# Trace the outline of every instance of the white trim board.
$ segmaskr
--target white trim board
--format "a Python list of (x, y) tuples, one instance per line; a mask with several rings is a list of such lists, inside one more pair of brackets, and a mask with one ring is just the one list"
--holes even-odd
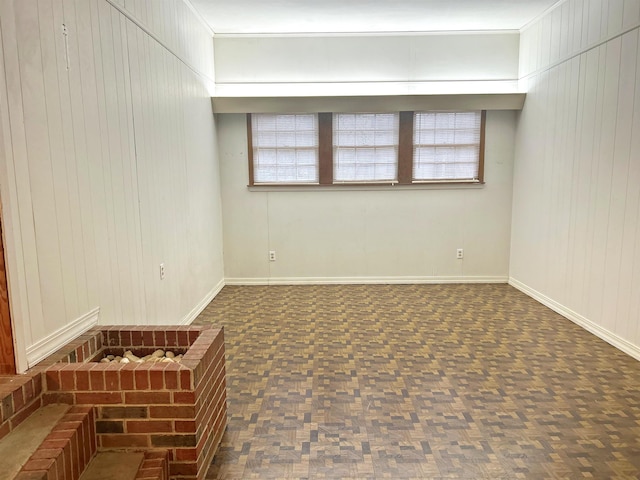
[(225, 280), (226, 285), (296, 285), (349, 284), (426, 284), (493, 283), (508, 283), (508, 277), (504, 276), (480, 276), (476, 277), (470, 276), (461, 277), (451, 276), (443, 277), (429, 276), (425, 277), (419, 276), (395, 276), (393, 277), (285, 277), (227, 278)]
[(518, 91), (519, 85), (518, 80), (508, 80), (508, 87), (502, 90), (491, 88), (476, 87), (470, 82), (454, 82), (448, 86), (443, 82), (425, 82), (421, 85), (398, 82), (394, 83), (374, 82), (349, 84), (345, 83), (287, 84), (216, 84), (216, 94), (212, 99), (213, 113), (292, 113), (326, 111), (331, 112), (351, 112), (356, 111), (379, 112), (421, 110), (478, 109), (479, 110), (522, 110), (526, 94)]
[(225, 285), (225, 279), (223, 278), (214, 287), (201, 301), (196, 304), (193, 308), (179, 323), (181, 325), (187, 325), (191, 324), (213, 299), (215, 298)]
[(27, 361), (30, 368), (85, 332), (98, 323), (100, 308), (96, 307), (75, 320), (50, 334), (27, 348)]
[(496, 30), (491, 29), (487, 30), (445, 30), (423, 31), (384, 31), (378, 32), (372, 31), (366, 32), (296, 32), (262, 33), (258, 32), (248, 33), (229, 32), (223, 33), (214, 33), (216, 38), (322, 38), (367, 37), (415, 37), (453, 35), (496, 34), (520, 34), (520, 29), (504, 29)]
[(613, 333), (574, 311), (510, 276), (508, 284), (512, 286), (583, 328), (594, 335), (634, 358), (640, 361), (640, 346), (634, 344)]

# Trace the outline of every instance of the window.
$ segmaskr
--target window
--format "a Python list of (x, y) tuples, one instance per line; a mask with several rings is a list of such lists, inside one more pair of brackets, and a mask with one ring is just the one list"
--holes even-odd
[(318, 122), (316, 114), (253, 114), (251, 118), (251, 141), (253, 184), (310, 183), (318, 183)]
[(308, 114), (248, 114), (247, 119), (250, 185), (277, 185), (300, 184), (331, 185), (340, 184), (388, 184), (407, 185), (425, 183), (483, 183), (485, 111), (465, 112), (326, 113)]
[(414, 117), (413, 165), (413, 174), (412, 179), (416, 181), (479, 180), (479, 162), (481, 130), (481, 112), (415, 112)]
[(366, 182), (395, 181), (397, 177), (397, 169), (399, 126), (399, 113), (356, 114), (334, 113), (333, 122), (333, 140), (334, 182)]

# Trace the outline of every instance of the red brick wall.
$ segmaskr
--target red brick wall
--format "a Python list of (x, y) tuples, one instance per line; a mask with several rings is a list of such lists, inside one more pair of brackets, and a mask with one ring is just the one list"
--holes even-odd
[(74, 406), (67, 412), (23, 467), (15, 480), (45, 479), (70, 480), (78, 480), (83, 471), (96, 453), (95, 430), (95, 420), (94, 408), (90, 406)]
[(42, 394), (42, 378), (40, 373), (21, 376), (0, 377), (0, 440), (42, 405), (41, 392)]
[[(60, 402), (96, 406), (96, 432), (98, 449), (167, 449), (169, 453), (169, 471), (171, 479), (203, 479), (219, 444), (226, 424), (226, 388), (224, 362), (224, 337), (222, 328), (206, 327), (99, 327), (89, 332), (82, 341), (70, 346), (72, 354), (58, 355), (59, 362), (46, 366), (43, 398), (46, 403)], [(87, 362), (103, 349), (107, 351), (111, 349), (153, 350), (157, 348), (168, 349), (173, 348), (187, 350), (181, 363), (134, 363), (124, 364)], [(74, 356), (83, 363), (65, 363)]]
[(144, 459), (137, 473), (135, 480), (169, 480), (169, 452), (166, 450), (150, 450), (145, 453)]

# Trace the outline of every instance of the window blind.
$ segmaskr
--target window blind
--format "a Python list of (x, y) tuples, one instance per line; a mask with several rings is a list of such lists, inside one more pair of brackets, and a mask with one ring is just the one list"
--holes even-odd
[(365, 113), (345, 114), (334, 114), (333, 123), (334, 170), (334, 182), (366, 182), (395, 181), (397, 177), (397, 168), (399, 125), (399, 113), (389, 113), (371, 114)]
[(415, 112), (414, 117), (414, 160), (413, 181), (442, 180), (477, 180), (479, 176), (479, 159), (481, 128), (481, 111), (475, 112)]
[(253, 114), (251, 118), (254, 170), (254, 184), (287, 183), (318, 183), (318, 120), (316, 114)]

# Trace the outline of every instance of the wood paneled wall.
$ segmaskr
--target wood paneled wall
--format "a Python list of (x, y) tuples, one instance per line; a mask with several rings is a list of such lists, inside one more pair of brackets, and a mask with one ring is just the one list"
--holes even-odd
[(640, 0), (567, 0), (524, 30), (521, 39), (521, 81), (526, 82), (528, 94), (517, 131), (510, 273), (512, 283), (615, 345), (640, 359), (640, 188), (640, 46), (639, 42)]
[[(220, 289), (223, 281), (220, 199), (214, 119), (211, 110), (209, 88), (213, 74), (213, 50), (211, 34), (182, 0), (153, 1), (119, 0), (0, 0), (0, 18), (3, 52), (0, 92), (2, 157), (0, 179), (7, 238), (9, 279), (20, 369), (25, 368), (97, 320), (105, 324), (162, 324), (186, 322)], [(165, 263), (166, 279), (160, 280), (159, 263)]]

